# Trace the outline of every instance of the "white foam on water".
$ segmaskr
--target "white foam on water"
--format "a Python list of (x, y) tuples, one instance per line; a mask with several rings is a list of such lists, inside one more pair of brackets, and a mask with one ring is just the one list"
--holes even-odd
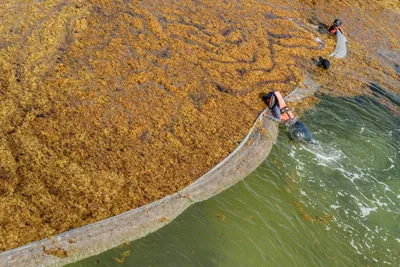
[(304, 167), (300, 165), (297, 165), (296, 168), (296, 170), (304, 170)]
[[(314, 144), (299, 143), (294, 149), (290, 149), (289, 156), (297, 162), (296, 170), (299, 177), (307, 178), (307, 182), (312, 181), (315, 189), (320, 193), (330, 192), (320, 197), (321, 203), (314, 203), (311, 198), (302, 198), (303, 205), (320, 210), (322, 208), (337, 213), (334, 224), (348, 234), (349, 239), (345, 241), (354, 248), (356, 254), (364, 255), (370, 260), (376, 262), (383, 259), (377, 257), (382, 244), (377, 246), (377, 241), (382, 242), (393, 240), (391, 230), (384, 227), (374, 227), (380, 211), (389, 214), (397, 213), (399, 194), (395, 187), (391, 188), (386, 184), (388, 177), (382, 179), (382, 169), (368, 166), (368, 162), (373, 160), (372, 155), (359, 165), (351, 164), (354, 160), (354, 155), (350, 153), (346, 156), (347, 150), (338, 144), (333, 143), (327, 144), (322, 139)], [(368, 126), (362, 125), (356, 132), (368, 134), (360, 137), (367, 143), (373, 143), (372, 139), (376, 133), (370, 130)], [(325, 169), (320, 175), (328, 172), (328, 177), (333, 174), (332, 178), (337, 178), (336, 171), (341, 179), (327, 179), (313, 173), (309, 167), (310, 164)], [(388, 155), (388, 170), (395, 169), (397, 160), (396, 156)], [(299, 193), (304, 196), (313, 196), (315, 192), (309, 190), (308, 186), (302, 186)], [(321, 129), (313, 133), (314, 137), (318, 137), (318, 133), (327, 134)], [(326, 231), (330, 230), (330, 226), (326, 226)], [(379, 148), (378, 143), (372, 146)], [(354, 187), (349, 184), (346, 180), (350, 181)], [(341, 187), (344, 182), (347, 187)], [(395, 240), (400, 243), (400, 237)], [(397, 257), (390, 252), (391, 256)], [(302, 168), (297, 168), (301, 164)], [(388, 191), (394, 194), (387, 193)]]
[(333, 147), (325, 147), (322, 145), (317, 141), (316, 140), (315, 144), (310, 145), (308, 144), (300, 144), (301, 149), (303, 149), (315, 155), (318, 160), (321, 160), (320, 164), (324, 164), (325, 162), (338, 161), (341, 157), (343, 153), (339, 150), (338, 150)]
[(380, 200), (378, 198), (376, 202), (380, 207), (384, 207), (385, 205), (385, 207), (389, 205), (388, 204), (383, 202), (380, 202)]
[(337, 191), (337, 195), (341, 196), (345, 196), (346, 195), (341, 192), (342, 191)]
[[(326, 132), (322, 129), (317, 130), (319, 131), (313, 132), (313, 135), (317, 135), (323, 133), (324, 133)], [(320, 143), (317, 141), (316, 141), (316, 142)]]
[(353, 248), (355, 248), (357, 254), (362, 255), (362, 254), (359, 250), (359, 249), (355, 243), (356, 242), (352, 239), (350, 243)]
[(355, 244), (354, 239), (351, 239), (351, 243), (350, 241), (351, 246), (357, 250), (358, 252), (358, 248)]
[[(373, 243), (373, 242), (371, 237), (367, 237), (366, 235), (366, 239), (372, 243)], [(365, 242), (365, 245), (369, 246), (367, 247), (370, 248), (372, 247), (368, 245), (369, 244)], [(371, 246), (374, 247), (376, 246)]]
[(373, 232), (372, 229), (371, 229), (365, 225), (365, 224), (361, 222), (360, 224), (369, 232)]
[(363, 176), (356, 173), (347, 172), (347, 174), (351, 177), (350, 179), (354, 184), (354, 180), (357, 179), (361, 179), (362, 177)]

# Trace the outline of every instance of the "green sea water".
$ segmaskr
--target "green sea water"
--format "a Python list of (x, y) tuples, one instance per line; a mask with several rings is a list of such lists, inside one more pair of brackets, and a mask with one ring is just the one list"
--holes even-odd
[[(251, 174), (243, 180), (215, 197), (192, 206), (165, 227), (145, 237), (67, 266), (231, 266), (400, 266), (400, 118), (393, 113), (393, 108), (399, 110), (399, 97), (383, 91), (373, 97), (339, 98), (324, 96), (316, 107), (305, 112), (301, 120), (308, 127), (316, 141), (314, 145), (296, 143), (288, 138), (284, 126), (280, 128), (278, 141), (265, 161)], [(382, 99), (392, 104), (392, 110), (381, 104)]]

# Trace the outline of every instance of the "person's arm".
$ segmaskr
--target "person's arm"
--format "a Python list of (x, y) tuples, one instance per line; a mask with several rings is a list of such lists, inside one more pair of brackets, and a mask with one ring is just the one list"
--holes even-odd
[(276, 104), (272, 109), (271, 111), (274, 117), (280, 121), (281, 119), (280, 113), (280, 109), (278, 104)]

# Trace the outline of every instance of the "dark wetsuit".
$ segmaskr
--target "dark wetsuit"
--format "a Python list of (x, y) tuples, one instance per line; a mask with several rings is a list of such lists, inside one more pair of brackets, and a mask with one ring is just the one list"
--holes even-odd
[(313, 143), (313, 139), (311, 134), (308, 130), (306, 126), (298, 120), (293, 124), (288, 125), (288, 129), (289, 137), (292, 139), (302, 140), (307, 142), (308, 143)]
[[(292, 140), (294, 139), (310, 143), (314, 142), (311, 134), (305, 125), (299, 121), (294, 117), (292, 117), (282, 122), (287, 126), (289, 136)], [(280, 107), (279, 105), (279, 101), (276, 101), (275, 105), (273, 105), (270, 109), (274, 117), (281, 121), (281, 116), (282, 112)], [(281, 102), (285, 105), (286, 105), (282, 98)]]

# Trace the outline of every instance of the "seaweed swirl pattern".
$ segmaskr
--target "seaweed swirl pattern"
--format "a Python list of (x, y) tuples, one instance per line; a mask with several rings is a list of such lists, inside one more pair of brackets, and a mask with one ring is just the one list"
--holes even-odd
[[(334, 41), (326, 38), (324, 46), (314, 40), (318, 33), (307, 22), (298, 3), (290, 1), (284, 5), (278, 1), (203, 1), (199, 0), (161, 1), (90, 0), (21, 1), (11, 0), (1, 6), (0, 45), (0, 208), (0, 252), (49, 236), (109, 217), (154, 201), (185, 187), (209, 170), (233, 150), (247, 132), (257, 114), (264, 108), (258, 94), (274, 89), (287, 93), (304, 80), (304, 69), (314, 72), (310, 57), (329, 53)], [(324, 74), (319, 82), (325, 84), (330, 74)]]

